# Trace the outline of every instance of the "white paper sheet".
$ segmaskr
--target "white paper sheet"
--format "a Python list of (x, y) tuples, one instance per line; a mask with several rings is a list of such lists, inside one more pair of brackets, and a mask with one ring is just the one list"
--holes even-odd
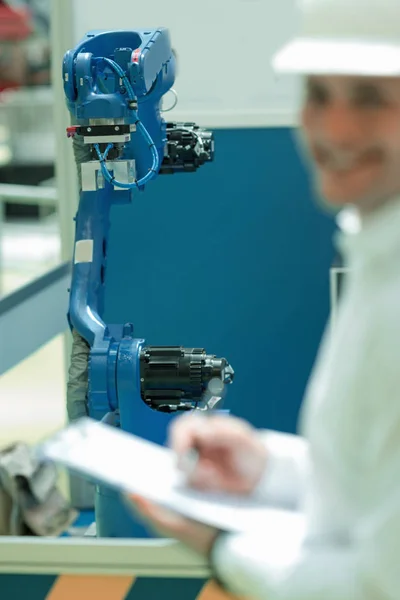
[(38, 457), (51, 460), (91, 479), (117, 489), (125, 493), (135, 493), (195, 520), (229, 531), (244, 532), (255, 532), (265, 528), (269, 535), (284, 536), (286, 531), (290, 531), (292, 536), (295, 529), (301, 537), (305, 522), (300, 514), (267, 507), (254, 498), (237, 497), (232, 495), (203, 493), (189, 488), (185, 485), (185, 476), (176, 467), (176, 458), (172, 450), (149, 442), (110, 426), (85, 418), (68, 427), (38, 446), (36, 450)]

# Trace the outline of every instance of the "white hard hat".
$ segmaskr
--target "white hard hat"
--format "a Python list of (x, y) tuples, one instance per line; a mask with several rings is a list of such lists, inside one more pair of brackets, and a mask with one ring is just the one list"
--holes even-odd
[(302, 24), (299, 37), (288, 43), (273, 59), (273, 68), (278, 72), (285, 73), (378, 76), (400, 76), (400, 0), (298, 0), (301, 11)]

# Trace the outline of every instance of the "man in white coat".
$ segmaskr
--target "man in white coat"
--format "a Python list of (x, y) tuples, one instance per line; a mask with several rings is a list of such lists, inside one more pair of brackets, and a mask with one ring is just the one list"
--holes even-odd
[(273, 60), (276, 71), (303, 74), (305, 90), (301, 115), (302, 138), (315, 175), (316, 188), (326, 204), (339, 210), (337, 244), (350, 270), (333, 330), (326, 332), (303, 405), (298, 437), (256, 430), (238, 419), (214, 416), (206, 421), (191, 414), (176, 421), (171, 431), (171, 443), (180, 457), (195, 444), (201, 454), (191, 482), (194, 487), (263, 495), (266, 505), (271, 502), (298, 509), (304, 517), (305, 535), (283, 528), (279, 539), (261, 530), (259, 535), (222, 534), (208, 527), (181, 518), (139, 498), (132, 499), (140, 513), (165, 535), (178, 539), (208, 558), (221, 585), (236, 594), (269, 600), (399, 600), (400, 596), (400, 7), (399, 0), (302, 0), (302, 34), (282, 49)]

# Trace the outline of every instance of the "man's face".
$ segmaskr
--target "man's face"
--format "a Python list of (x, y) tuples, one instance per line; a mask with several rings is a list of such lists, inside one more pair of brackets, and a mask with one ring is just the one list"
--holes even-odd
[(306, 82), (306, 96), (301, 116), (303, 136), (314, 164), (319, 192), (329, 204), (338, 207), (345, 204), (357, 204), (362, 210), (369, 211), (383, 203), (394, 195), (400, 194), (400, 78), (339, 77), (335, 76), (312, 76)]

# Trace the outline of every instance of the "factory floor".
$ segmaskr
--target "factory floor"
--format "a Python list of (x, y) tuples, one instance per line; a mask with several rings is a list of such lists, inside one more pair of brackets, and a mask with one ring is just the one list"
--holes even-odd
[[(0, 406), (1, 410), (0, 429), (0, 448), (19, 440), (32, 444), (39, 440), (61, 426), (65, 423), (65, 396), (66, 392), (64, 342), (63, 336), (58, 336), (21, 363), (0, 377)], [(57, 221), (54, 217), (34, 222), (3, 223), (0, 235), (0, 266), (1, 298), (39, 276), (47, 272), (60, 263), (60, 240)], [(66, 486), (65, 477), (62, 477), (62, 487)], [(7, 340), (1, 340), (1, 344), (7, 344)]]

